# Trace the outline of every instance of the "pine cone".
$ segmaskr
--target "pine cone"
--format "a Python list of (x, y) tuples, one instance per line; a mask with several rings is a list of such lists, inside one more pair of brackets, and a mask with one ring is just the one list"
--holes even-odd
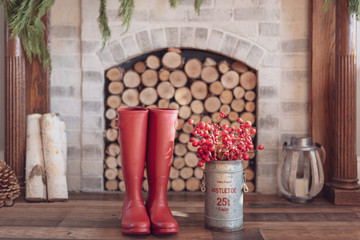
[(10, 166), (6, 164), (3, 160), (0, 160), (0, 208), (4, 206), (11, 206), (14, 204), (14, 200), (20, 196), (20, 187), (18, 183), (18, 181), (15, 174), (14, 174), (13, 170), (11, 170)]

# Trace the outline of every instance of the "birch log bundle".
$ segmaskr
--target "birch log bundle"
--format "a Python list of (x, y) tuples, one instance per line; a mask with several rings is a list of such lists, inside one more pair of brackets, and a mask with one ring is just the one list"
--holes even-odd
[[(107, 122), (104, 137), (106, 146), (105, 151), (104, 166), (105, 186), (106, 190), (116, 190), (125, 191), (122, 170), (119, 164), (120, 150), (117, 140), (118, 133), (115, 125), (116, 117), (116, 111), (118, 107), (155, 107), (179, 109), (179, 117), (173, 155), (173, 161), (169, 179), (168, 189), (175, 191), (198, 191), (203, 177), (203, 168), (198, 167), (197, 148), (193, 147), (189, 141), (193, 127), (186, 122), (191, 117), (196, 125), (199, 121), (210, 122), (216, 122), (221, 125), (226, 124), (230, 126), (239, 127), (238, 118), (255, 123), (256, 105), (256, 96), (257, 76), (255, 71), (244, 64), (236, 61), (206, 57), (199, 58), (191, 57), (185, 60), (180, 49), (172, 48), (162, 55), (156, 54), (147, 56), (144, 61), (134, 61), (132, 66), (127, 66), (125, 70), (121, 67), (114, 67), (106, 71), (107, 97), (105, 102), (106, 106), (104, 114)], [(243, 166), (246, 171), (247, 180), (250, 186), (250, 191), (254, 191), (254, 184), (255, 174), (253, 166), (249, 161), (244, 161)], [(146, 175), (142, 183), (143, 190), (148, 192), (148, 185)], [(228, 115), (225, 119), (220, 119), (220, 111)], [(250, 153), (251, 159), (255, 159), (255, 153)]]
[[(43, 201), (47, 200), (52, 201), (64, 201), (68, 200), (68, 193), (66, 175), (67, 165), (66, 167), (67, 157), (67, 144), (65, 128), (65, 123), (61, 121), (58, 115), (51, 113), (44, 114), (31, 114), (27, 116), (26, 165), (26, 199), (29, 201)], [(110, 75), (117, 75), (113, 73), (109, 74)]]

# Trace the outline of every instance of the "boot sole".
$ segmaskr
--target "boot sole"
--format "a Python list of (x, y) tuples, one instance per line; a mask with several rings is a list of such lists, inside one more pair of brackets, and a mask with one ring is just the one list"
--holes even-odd
[(163, 235), (174, 234), (178, 233), (178, 228), (165, 228), (161, 229), (151, 229), (151, 233), (155, 235)]
[(121, 230), (123, 234), (130, 235), (145, 235), (150, 234), (150, 229), (148, 228), (132, 228), (130, 229), (123, 229)]

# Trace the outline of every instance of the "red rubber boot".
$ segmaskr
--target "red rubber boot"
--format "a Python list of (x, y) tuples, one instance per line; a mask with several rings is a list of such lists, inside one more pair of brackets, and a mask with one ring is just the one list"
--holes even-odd
[(144, 108), (123, 108), (118, 110), (118, 118), (119, 138), (118, 138), (121, 150), (121, 161), (126, 190), (125, 200), (122, 209), (121, 226), (123, 234), (142, 235), (150, 233), (150, 223), (141, 193), (146, 154), (147, 129), (148, 115), (148, 110)]
[(172, 159), (174, 145), (174, 141), (177, 124), (178, 110), (157, 108), (149, 108), (149, 116), (147, 146), (147, 158), (146, 162), (149, 188), (149, 194), (146, 206), (151, 223), (151, 232), (156, 235), (161, 235), (177, 233), (178, 231), (178, 224), (172, 215), (167, 202), (167, 188)]

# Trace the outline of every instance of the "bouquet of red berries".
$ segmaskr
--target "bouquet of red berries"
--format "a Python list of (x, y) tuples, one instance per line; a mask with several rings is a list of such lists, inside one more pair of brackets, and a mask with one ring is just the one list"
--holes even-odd
[[(200, 122), (197, 124), (192, 132), (193, 137), (189, 138), (195, 148), (199, 146), (197, 156), (201, 161), (197, 164), (201, 167), (207, 162), (211, 160), (220, 160), (224, 161), (237, 160), (249, 160), (249, 156), (248, 152), (254, 150), (254, 147), (251, 135), (256, 133), (256, 128), (251, 128), (251, 122), (249, 121), (244, 122), (240, 117), (238, 121), (240, 125), (239, 128), (230, 127), (225, 124), (221, 127), (216, 123), (208, 123)], [(224, 118), (228, 115), (221, 112), (219, 117)], [(195, 122), (191, 119), (187, 122), (192, 125)], [(265, 147), (259, 144), (258, 149), (261, 150)]]

